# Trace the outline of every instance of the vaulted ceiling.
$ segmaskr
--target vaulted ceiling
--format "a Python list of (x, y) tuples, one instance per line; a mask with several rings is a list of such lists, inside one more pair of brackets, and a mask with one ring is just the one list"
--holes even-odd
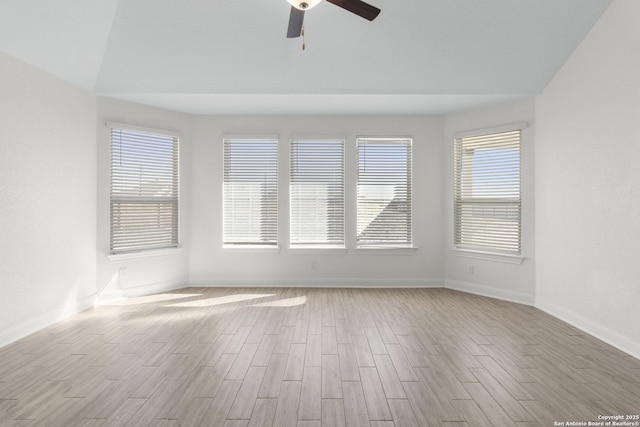
[(609, 0), (366, 0), (383, 11), (372, 23), (324, 1), (305, 15), (306, 50), (302, 51), (302, 39), (286, 39), (290, 5), (284, 0), (5, 0), (0, 3), (0, 50), (95, 93), (194, 114), (333, 113), (405, 114), (450, 112), (540, 93), (610, 4)]

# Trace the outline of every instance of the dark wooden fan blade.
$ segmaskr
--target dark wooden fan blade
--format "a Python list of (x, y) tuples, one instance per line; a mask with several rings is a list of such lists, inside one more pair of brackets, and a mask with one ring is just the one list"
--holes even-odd
[(360, 0), (327, 0), (328, 2), (338, 6), (357, 15), (370, 21), (374, 20), (378, 15), (380, 13), (380, 9), (377, 8)]
[(295, 38), (300, 37), (302, 29), (304, 16), (305, 11), (296, 8), (292, 6), (291, 9), (289, 21), (287, 34), (287, 38)]

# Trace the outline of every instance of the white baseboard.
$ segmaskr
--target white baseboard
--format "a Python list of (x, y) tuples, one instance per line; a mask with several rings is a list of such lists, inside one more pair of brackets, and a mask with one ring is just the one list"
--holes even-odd
[(94, 294), (65, 305), (64, 307), (47, 312), (14, 326), (4, 331), (0, 331), (0, 348), (12, 343), (51, 325), (70, 316), (91, 308), (95, 305), (96, 295)]
[(342, 288), (442, 288), (444, 283), (444, 279), (434, 278), (435, 279), (397, 278), (393, 279), (381, 278), (305, 278), (257, 278), (253, 277), (249, 278), (228, 278), (211, 277), (207, 278), (192, 278), (190, 281), (190, 286), (195, 287), (313, 287)]
[(451, 289), (468, 293), (489, 297), (503, 300), (528, 305), (534, 305), (534, 296), (519, 292), (492, 287), (482, 285), (474, 283), (468, 282), (449, 280), (445, 280), (445, 288)]
[(601, 325), (581, 315), (566, 309), (547, 300), (536, 297), (535, 303), (535, 307), (587, 333), (628, 354), (640, 360), (640, 343), (632, 340), (607, 327)]

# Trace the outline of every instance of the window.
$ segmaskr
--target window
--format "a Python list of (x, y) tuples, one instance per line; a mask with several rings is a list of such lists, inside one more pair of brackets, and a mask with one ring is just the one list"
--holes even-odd
[(455, 181), (454, 185), (455, 239), (455, 247), (518, 255), (521, 251), (521, 207), (520, 184), (520, 160), (521, 130), (456, 138), (455, 143)]
[(144, 131), (114, 126), (110, 125), (111, 132), (110, 249), (111, 254), (115, 254), (153, 249), (178, 247), (179, 185), (179, 140), (177, 136), (159, 131)]
[(223, 244), (228, 247), (239, 246), (260, 246), (264, 247), (277, 246), (277, 143), (277, 139), (223, 139), (224, 158), (223, 199)]
[(412, 247), (411, 167), (412, 141), (407, 138), (357, 138), (358, 156), (357, 213), (357, 247)]
[(292, 247), (323, 247), (327, 246), (344, 247), (344, 140), (293, 140), (290, 147), (290, 242)]

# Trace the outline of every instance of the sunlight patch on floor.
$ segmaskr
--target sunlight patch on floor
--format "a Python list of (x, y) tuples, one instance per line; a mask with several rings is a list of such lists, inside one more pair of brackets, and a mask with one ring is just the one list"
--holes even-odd
[(307, 296), (301, 296), (297, 297), (272, 301), (251, 305), (254, 307), (289, 307), (302, 305), (306, 304), (307, 300)]
[(195, 297), (202, 296), (202, 294), (157, 294), (147, 296), (139, 297), (116, 301), (110, 301), (102, 303), (100, 305), (120, 306), (124, 306), (142, 304), (174, 300)]
[(166, 305), (165, 307), (206, 307), (239, 302), (255, 299), (271, 297), (276, 294), (236, 294), (227, 296), (197, 300), (173, 304)]

